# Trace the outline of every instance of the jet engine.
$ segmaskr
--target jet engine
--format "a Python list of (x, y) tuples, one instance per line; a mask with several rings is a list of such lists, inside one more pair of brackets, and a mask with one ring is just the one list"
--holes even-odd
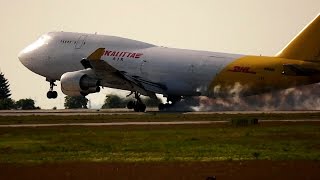
[(100, 91), (100, 81), (97, 79), (89, 75), (88, 71), (84, 70), (80, 70), (82, 71), (77, 71), (64, 73), (61, 77), (60, 82), (61, 80), (61, 89), (64, 94), (71, 96), (85, 96), (91, 93), (95, 93)]

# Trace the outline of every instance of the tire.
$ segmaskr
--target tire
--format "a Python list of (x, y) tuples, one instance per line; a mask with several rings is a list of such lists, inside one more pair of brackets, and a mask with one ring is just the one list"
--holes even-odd
[(145, 104), (141, 104), (139, 105), (140, 107), (139, 106), (140, 112), (145, 112), (146, 108), (146, 105)]
[(48, 99), (52, 99), (53, 97), (53, 92), (52, 91), (48, 91), (47, 93), (47, 97)]
[(133, 109), (134, 109), (135, 112), (140, 112), (140, 110), (138, 104), (136, 104)]
[(129, 109), (133, 109), (135, 106), (135, 102), (133, 101), (129, 101), (127, 104), (127, 108)]
[(145, 112), (146, 108), (146, 105), (144, 104), (136, 103), (133, 109), (134, 109), (135, 112)]
[(58, 93), (56, 91), (52, 91), (52, 98), (54, 99), (58, 97)]

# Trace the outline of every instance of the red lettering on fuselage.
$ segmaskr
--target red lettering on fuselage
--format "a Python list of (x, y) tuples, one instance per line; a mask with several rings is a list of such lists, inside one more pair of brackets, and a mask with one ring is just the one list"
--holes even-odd
[(106, 56), (110, 56), (110, 53), (113, 51), (110, 51), (106, 50), (104, 54)]
[(109, 55), (112, 56), (116, 56), (116, 51), (114, 51)]
[(139, 58), (144, 54), (140, 53), (137, 53), (135, 57), (135, 58)]
[(228, 71), (235, 72), (248, 73), (252, 74), (256, 74), (256, 72), (252, 71), (250, 71), (250, 67), (235, 66), (234, 65), (233, 69), (229, 69)]
[(143, 53), (134, 53), (130, 52), (120, 51), (104, 50), (106, 51), (104, 52), (103, 56), (116, 57), (121, 57), (134, 58), (138, 59), (142, 57), (143, 55)]

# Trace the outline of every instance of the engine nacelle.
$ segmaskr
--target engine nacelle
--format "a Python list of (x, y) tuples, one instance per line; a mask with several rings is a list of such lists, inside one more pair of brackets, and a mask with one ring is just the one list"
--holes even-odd
[(62, 75), (60, 80), (61, 82), (61, 89), (64, 94), (71, 96), (85, 96), (91, 93), (95, 93), (100, 91), (100, 86), (99, 88), (100, 83), (98, 79), (89, 76), (87, 72), (89, 72), (86, 70), (82, 70), (80, 71), (68, 72)]

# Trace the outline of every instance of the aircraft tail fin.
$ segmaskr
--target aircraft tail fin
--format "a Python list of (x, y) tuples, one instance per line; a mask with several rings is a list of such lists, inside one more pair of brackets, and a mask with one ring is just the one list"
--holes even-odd
[(319, 15), (299, 33), (284, 49), (277, 54), (277, 57), (291, 59), (296, 59), (310, 61), (319, 61), (320, 63), (320, 14), (317, 14)]

